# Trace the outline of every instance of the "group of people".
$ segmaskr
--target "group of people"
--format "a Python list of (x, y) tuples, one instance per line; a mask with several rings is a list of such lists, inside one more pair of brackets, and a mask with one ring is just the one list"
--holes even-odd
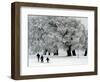
[[(37, 56), (38, 62), (39, 62), (43, 63), (44, 61), (44, 56), (43, 55), (41, 56), (38, 52)], [(46, 61), (48, 64), (50, 60), (49, 57), (46, 57)]]

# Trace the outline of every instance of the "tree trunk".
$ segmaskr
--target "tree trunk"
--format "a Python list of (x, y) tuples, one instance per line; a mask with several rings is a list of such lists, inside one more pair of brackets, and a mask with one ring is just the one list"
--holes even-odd
[(67, 56), (71, 56), (71, 45), (69, 45), (68, 48), (67, 52)]
[(87, 56), (87, 50), (86, 48), (84, 56)]
[(48, 55), (50, 55), (50, 52), (48, 52)]
[(44, 50), (44, 55), (46, 55), (47, 51), (47, 49)]
[(73, 51), (72, 49), (73, 56), (76, 56), (75, 48)]
[(54, 54), (54, 55), (58, 55), (58, 48), (55, 53)]

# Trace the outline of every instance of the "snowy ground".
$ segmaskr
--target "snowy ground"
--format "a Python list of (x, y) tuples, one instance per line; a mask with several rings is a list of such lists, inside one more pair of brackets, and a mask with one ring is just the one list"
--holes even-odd
[(38, 62), (37, 57), (35, 55), (31, 55), (29, 56), (28, 65), (29, 67), (40, 66), (60, 66), (73, 65), (84, 65), (88, 63), (88, 57), (86, 56), (73, 56), (69, 57), (65, 56), (49, 56), (50, 61), (49, 62), (48, 64), (46, 60), (47, 57), (45, 55), (44, 59), (44, 63)]

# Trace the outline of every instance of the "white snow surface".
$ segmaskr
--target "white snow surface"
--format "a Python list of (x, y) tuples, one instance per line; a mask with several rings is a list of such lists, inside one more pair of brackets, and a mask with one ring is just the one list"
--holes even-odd
[[(86, 56), (70, 56), (72, 57), (65, 56), (44, 56), (44, 63), (41, 63), (41, 61), (38, 62), (38, 60), (36, 56), (37, 55), (30, 55), (28, 61), (28, 67), (34, 67), (39, 66), (37, 67), (48, 66), (64, 66), (69, 65), (67, 66), (72, 65), (84, 65), (88, 64), (88, 57)], [(47, 63), (46, 58), (49, 57), (50, 60), (49, 63)]]

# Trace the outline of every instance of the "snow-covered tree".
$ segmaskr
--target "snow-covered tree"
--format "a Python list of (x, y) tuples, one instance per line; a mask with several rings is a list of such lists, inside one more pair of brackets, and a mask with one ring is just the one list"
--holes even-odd
[(28, 45), (30, 54), (33, 54), (43, 51), (45, 52), (42, 54), (46, 54), (46, 52), (49, 52), (50, 55), (51, 52), (55, 54), (53, 55), (59, 55), (58, 50), (62, 48), (63, 49), (66, 51), (67, 51), (68, 56), (71, 56), (71, 50), (74, 56), (75, 54), (76, 56), (75, 49), (80, 48), (88, 49), (87, 48), (87, 36), (86, 32), (87, 32), (84, 25), (80, 23), (82, 22), (81, 21), (77, 19), (74, 18), (76, 17), (72, 17), (56, 16), (29, 16), (28, 19)]

